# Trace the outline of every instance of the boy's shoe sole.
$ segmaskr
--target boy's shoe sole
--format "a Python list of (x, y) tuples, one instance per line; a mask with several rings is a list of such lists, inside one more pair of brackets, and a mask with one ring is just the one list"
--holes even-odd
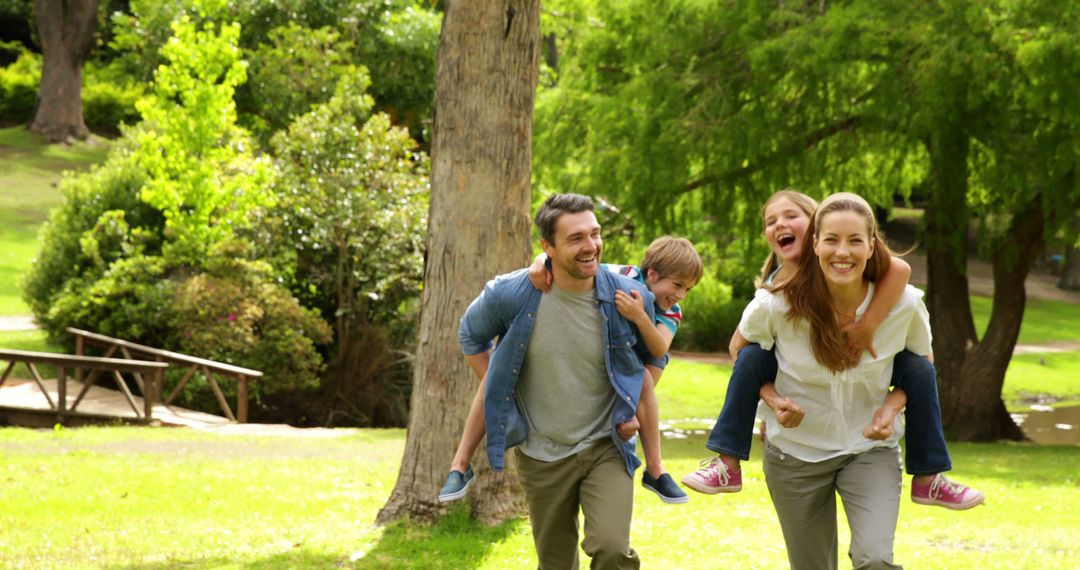
[(641, 485), (646, 489), (656, 494), (662, 502), (669, 504), (683, 504), (689, 502), (689, 496), (675, 497), (669, 497), (661, 493), (656, 488), (644, 482)]
[(702, 484), (696, 479), (688, 476), (681, 479), (682, 484), (700, 493), (707, 494), (733, 493), (740, 492), (742, 488), (742, 485), (723, 487), (713, 487)]

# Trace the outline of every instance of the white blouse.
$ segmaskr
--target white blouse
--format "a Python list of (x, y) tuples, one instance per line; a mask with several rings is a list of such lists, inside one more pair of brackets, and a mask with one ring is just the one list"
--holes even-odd
[[(761, 288), (744, 311), (739, 329), (745, 339), (766, 349), (774, 348), (779, 370), (775, 386), (779, 394), (799, 404), (805, 410), (805, 416), (798, 428), (788, 429), (781, 426), (770, 408), (762, 404), (760, 414), (764, 417), (768, 442), (802, 461), (818, 462), (844, 455), (860, 453), (876, 447), (896, 447), (904, 432), (899, 415), (893, 425), (893, 436), (883, 441), (867, 439), (861, 434), (888, 394), (895, 355), (906, 348), (917, 354), (931, 354), (931, 335), (928, 312), (922, 300), (923, 292), (908, 284), (901, 298), (875, 333), (873, 343), (878, 355), (877, 359), (864, 350), (858, 366), (835, 374), (817, 362), (810, 348), (810, 327), (803, 318), (793, 323), (785, 316), (790, 307), (783, 290), (773, 293)], [(855, 314), (860, 318), (864, 314), (874, 293), (874, 285), (870, 284), (868, 292)]]

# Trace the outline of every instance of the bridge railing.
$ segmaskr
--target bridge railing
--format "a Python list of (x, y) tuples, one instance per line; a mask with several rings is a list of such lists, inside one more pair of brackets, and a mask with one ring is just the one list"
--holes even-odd
[[(0, 378), (0, 387), (4, 384), (17, 364), (22, 363), (27, 367), (33, 380), (37, 384), (50, 408), (60, 416), (75, 414), (89, 386), (84, 386), (83, 390), (72, 405), (68, 408), (67, 383), (69, 370), (88, 370), (94, 377), (104, 374), (111, 374), (137, 417), (146, 420), (152, 419), (153, 396), (163, 380), (163, 371), (169, 365), (163, 362), (157, 362), (69, 355), (4, 349), (0, 349), (0, 361), (9, 362)], [(58, 368), (57, 387), (57, 400), (54, 402), (36, 365), (52, 365)], [(143, 392), (143, 407), (141, 411), (121, 374), (128, 373), (138, 378), (140, 388)]]
[[(71, 327), (67, 327), (67, 331), (76, 337), (76, 355), (84, 355), (88, 344), (106, 348), (105, 357), (119, 357), (132, 361), (138, 357), (142, 361), (163, 362), (178, 368), (186, 368), (184, 375), (169, 395), (162, 400), (163, 382), (156, 383), (156, 398), (169, 406), (197, 371), (201, 372), (213, 391), (224, 414), (232, 421), (246, 424), (248, 420), (249, 390), (249, 382), (264, 375), (261, 371), (241, 367), (147, 346)], [(237, 412), (234, 414), (217, 381), (215, 375), (234, 379), (237, 383)], [(134, 374), (136, 381), (142, 388), (144, 380), (141, 374)], [(91, 373), (83, 392), (88, 389), (94, 379)], [(82, 370), (76, 369), (77, 379), (81, 379)]]

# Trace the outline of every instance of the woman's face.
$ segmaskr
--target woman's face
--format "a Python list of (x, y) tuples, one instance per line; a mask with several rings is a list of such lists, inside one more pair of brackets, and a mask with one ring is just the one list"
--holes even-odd
[(843, 210), (828, 213), (820, 219), (818, 232), (815, 237), (814, 250), (826, 279), (830, 284), (842, 286), (860, 284), (867, 261), (873, 253), (873, 245), (870, 238), (867, 220), (861, 215), (853, 211)]
[(781, 260), (784, 265), (797, 263), (799, 259), (809, 223), (809, 216), (799, 207), (786, 197), (782, 197), (772, 202), (765, 208), (763, 217), (765, 238), (774, 254)]

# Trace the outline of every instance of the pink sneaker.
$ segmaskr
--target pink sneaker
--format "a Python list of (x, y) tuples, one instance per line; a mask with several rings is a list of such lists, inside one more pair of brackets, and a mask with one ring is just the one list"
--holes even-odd
[(733, 470), (718, 457), (704, 459), (700, 462), (701, 468), (693, 473), (684, 476), (681, 480), (684, 485), (698, 492), (708, 494), (740, 492), (741, 488), (741, 470)]
[(937, 473), (929, 485), (921, 485), (912, 480), (911, 498), (913, 502), (924, 505), (939, 506), (954, 510), (964, 510), (972, 508), (982, 503), (985, 498), (982, 493), (964, 485), (950, 481), (943, 474)]

